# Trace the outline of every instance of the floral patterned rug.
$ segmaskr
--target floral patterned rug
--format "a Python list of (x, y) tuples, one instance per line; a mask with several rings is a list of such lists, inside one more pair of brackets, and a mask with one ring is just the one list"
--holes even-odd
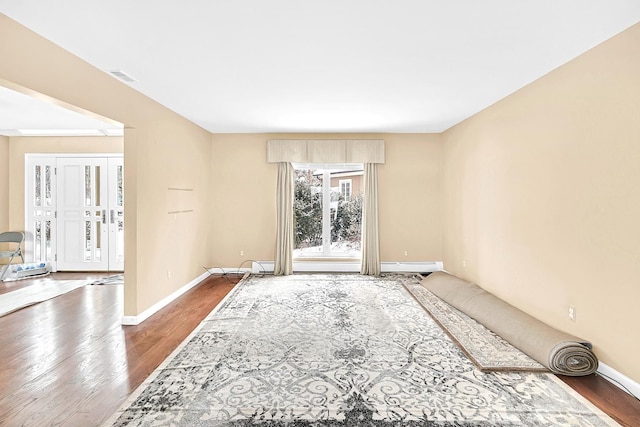
[(405, 287), (431, 315), (453, 341), (459, 345), (464, 353), (473, 361), (478, 368), (484, 371), (514, 371), (518, 370), (529, 371), (548, 372), (548, 369), (464, 313), (451, 306), (432, 293), (415, 280), (403, 280)]
[(481, 372), (457, 347), (403, 286), (403, 282), (414, 279), (404, 276), (373, 277), (344, 274), (249, 277), (242, 280), (227, 297), (150, 377), (105, 425), (120, 426), (391, 426), (600, 426), (616, 424), (551, 374), (535, 372)]

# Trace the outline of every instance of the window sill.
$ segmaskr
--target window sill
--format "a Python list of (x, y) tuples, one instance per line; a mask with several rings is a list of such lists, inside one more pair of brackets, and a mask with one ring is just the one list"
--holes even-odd
[(293, 258), (293, 262), (355, 262), (361, 262), (361, 258), (348, 257), (330, 256), (326, 257), (316, 256), (305, 257), (304, 256), (298, 257)]

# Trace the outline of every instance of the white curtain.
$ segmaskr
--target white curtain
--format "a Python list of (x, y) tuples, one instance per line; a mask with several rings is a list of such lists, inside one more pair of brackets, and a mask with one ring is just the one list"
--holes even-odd
[(294, 216), (293, 211), (294, 189), (294, 169), (290, 162), (280, 162), (278, 165), (278, 171), (276, 197), (277, 209), (277, 225), (276, 248), (274, 271), (274, 275), (288, 275), (293, 273), (293, 264), (292, 262), (294, 245)]
[(361, 274), (366, 275), (380, 275), (381, 269), (379, 247), (378, 203), (377, 172), (377, 164), (373, 163), (364, 163), (364, 195), (362, 225), (362, 249)]
[(295, 178), (292, 163), (364, 163), (364, 193), (362, 243), (362, 253), (361, 274), (380, 275), (380, 266), (378, 220), (377, 165), (385, 163), (384, 140), (267, 140), (267, 163), (278, 163), (277, 204), (277, 231), (274, 275), (285, 275), (293, 273), (294, 225), (293, 205)]

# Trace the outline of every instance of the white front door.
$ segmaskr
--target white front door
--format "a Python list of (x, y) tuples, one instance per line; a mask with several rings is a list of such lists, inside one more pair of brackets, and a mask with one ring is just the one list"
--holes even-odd
[(60, 158), (57, 162), (58, 179), (57, 192), (58, 225), (57, 264), (58, 270), (73, 270), (102, 271), (108, 269), (108, 246), (107, 195), (107, 158)]
[(43, 183), (27, 185), (27, 200), (33, 202), (33, 209), (27, 204), (27, 259), (35, 261), (50, 261), (54, 270), (79, 271), (122, 271), (124, 267), (123, 157), (106, 157), (64, 157), (27, 159), (27, 167), (34, 180), (41, 179)]

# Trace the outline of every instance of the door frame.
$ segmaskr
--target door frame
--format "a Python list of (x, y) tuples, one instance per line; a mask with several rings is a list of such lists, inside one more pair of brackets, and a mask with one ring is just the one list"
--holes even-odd
[[(124, 153), (104, 153), (100, 152), (92, 153), (82, 153), (46, 152), (44, 153), (25, 153), (24, 158), (24, 187), (23, 191), (24, 201), (24, 228), (26, 235), (28, 231), (29, 213), (31, 208), (31, 204), (28, 196), (29, 186), (32, 180), (30, 175), (31, 171), (29, 167), (30, 163), (33, 159), (44, 158), (54, 158), (54, 163), (59, 158), (122, 158), (124, 163)], [(25, 262), (34, 262), (33, 236), (29, 236), (25, 235), (25, 244), (24, 250)], [(57, 253), (57, 224), (52, 231), (51, 241), (52, 247), (52, 255)], [(54, 256), (50, 261), (51, 271), (57, 272), (57, 263)], [(57, 188), (57, 175), (53, 186)], [(57, 206), (54, 207), (57, 211)]]

